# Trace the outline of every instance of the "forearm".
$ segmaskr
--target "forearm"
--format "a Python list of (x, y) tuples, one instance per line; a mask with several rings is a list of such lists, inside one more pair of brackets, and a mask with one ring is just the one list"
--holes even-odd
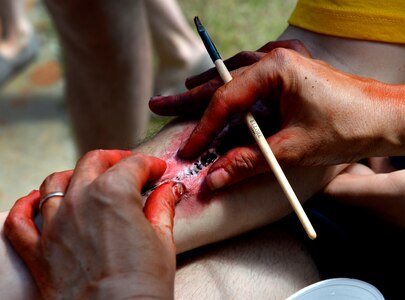
[[(204, 184), (204, 177), (209, 166), (194, 176), (190, 184), (187, 179), (186, 186), (187, 192), (176, 208), (174, 233), (178, 253), (183, 252), (207, 244), (222, 240), (274, 222), (292, 212), (290, 205), (272, 174), (264, 174), (250, 179), (219, 192), (211, 193)], [(137, 151), (156, 156), (169, 161), (169, 166), (165, 176), (174, 179), (173, 168), (170, 163), (177, 152), (178, 147), (182, 143), (194, 126), (194, 122), (188, 122), (169, 125), (152, 139), (135, 149)], [(344, 167), (342, 166), (328, 167), (292, 169), (286, 170), (286, 174), (299, 199), (304, 202), (326, 184)], [(187, 164), (192, 165), (193, 161)]]
[[(380, 123), (375, 125), (377, 128), (381, 127), (381, 145), (379, 151), (373, 156), (404, 156), (405, 154), (405, 85), (388, 85), (381, 83), (379, 83), (374, 85), (374, 97), (377, 107), (382, 107), (382, 111), (375, 114), (380, 117), (375, 119)], [(379, 139), (376, 139), (375, 143), (379, 143)]]
[[(212, 193), (204, 189), (203, 178), (205, 169), (192, 179), (195, 185), (186, 184), (187, 191), (181, 202), (177, 205), (175, 220), (175, 239), (178, 253), (184, 252), (191, 249), (228, 238), (271, 223), (289, 214), (292, 210), (273, 176), (269, 175), (262, 175), (227, 189), (222, 192)], [(37, 290), (28, 271), (2, 234), (2, 238), (0, 242), (1, 274), (0, 289), (14, 296), (23, 293), (21, 298), (30, 299), (37, 296)], [(186, 122), (168, 126), (152, 139), (137, 147), (135, 151), (152, 155), (173, 161), (175, 155), (180, 144), (194, 126), (194, 122)], [(342, 167), (333, 167), (329, 168), (292, 169), (285, 172), (300, 200), (304, 201), (320, 189), (336, 175)], [(1, 217), (1, 228), (7, 214), (3, 213)]]

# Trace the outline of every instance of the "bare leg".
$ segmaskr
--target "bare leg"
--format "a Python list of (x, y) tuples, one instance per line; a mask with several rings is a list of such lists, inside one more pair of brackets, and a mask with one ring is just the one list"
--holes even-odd
[[(178, 252), (181, 253), (204, 245), (223, 240), (276, 221), (289, 214), (292, 210), (272, 175), (264, 175), (218, 193), (208, 193), (203, 184), (205, 168), (191, 180), (185, 182), (187, 191), (182, 200), (176, 207), (175, 232), (175, 239)], [(180, 162), (173, 159), (182, 140), (187, 137), (187, 133), (195, 126), (195, 122), (170, 124), (152, 139), (140, 146), (135, 150), (160, 157), (166, 159), (172, 166), (167, 170), (168, 174), (177, 167), (190, 166), (194, 162)], [(327, 168), (301, 169), (289, 170), (287, 174), (296, 191), (299, 198), (304, 201), (326, 184), (341, 168)], [(295, 249), (298, 244), (292, 240), (286, 239), (284, 243), (290, 247), (282, 256), (279, 247), (274, 248), (276, 252), (272, 252), (273, 247), (259, 247), (257, 252), (252, 251), (253, 255), (266, 252), (270, 256), (268, 264), (275, 266), (271, 260), (275, 258), (282, 260), (287, 264), (289, 255), (295, 255), (302, 250)], [(14, 278), (20, 271), (15, 263), (16, 257), (1, 252), (7, 252), (4, 244), (0, 250), (0, 257), (12, 262), (2, 264), (14, 270), (3, 270), (5, 275), (1, 279), (5, 281), (11, 276), (14, 285), (9, 286), (11, 292), (14, 288), (18, 288), (27, 283), (21, 278)], [(305, 252), (300, 263), (309, 265), (308, 269), (303, 268), (303, 272), (308, 274), (309, 281), (314, 280), (316, 273), (311, 267), (312, 261), (306, 262), (308, 257)], [(297, 284), (294, 280), (284, 285), (285, 290), (291, 291), (306, 284), (306, 280), (302, 281), (297, 279)], [(235, 261), (248, 245), (241, 243), (237, 251), (231, 259)], [(268, 236), (269, 242), (277, 243), (276, 236)], [(219, 259), (221, 261), (227, 251), (223, 251)], [(271, 273), (267, 273), (266, 281), (271, 279)], [(262, 269), (259, 264), (257, 274), (261, 273)], [(234, 263), (235, 273), (240, 269)], [(276, 281), (275, 285), (281, 285), (281, 281)], [(287, 271), (293, 266), (289, 264)], [(251, 247), (255, 248), (256, 243)], [(252, 265), (252, 270), (256, 268)]]
[[(236, 283), (246, 289), (245, 293), (249, 293), (248, 287), (256, 288), (246, 276), (249, 271), (242, 262), (248, 262), (254, 277), (265, 276), (261, 284), (273, 284), (274, 290), (269, 292), (276, 300), (319, 278), (306, 251), (301, 248), (293, 236), (289, 239), (277, 230), (274, 232), (262, 233), (265, 244), (259, 244), (260, 237), (245, 237), (231, 242), (230, 246), (217, 243), (200, 255), (200, 260), (193, 257), (185, 261), (180, 261), (178, 276), (176, 283), (176, 294), (188, 297), (192, 291), (206, 294), (211, 286), (214, 290), (212, 296), (228, 296), (232, 298), (233, 294), (226, 287)], [(223, 240), (276, 221), (292, 211), (276, 183), (269, 175), (258, 177), (241, 185), (227, 189), (220, 193), (206, 195), (203, 199), (198, 196), (202, 182), (200, 176), (199, 187), (188, 186), (188, 193), (176, 208), (175, 238), (179, 253), (204, 245)], [(170, 125), (154, 138), (136, 149), (138, 151), (164, 158), (170, 161), (180, 144), (192, 127), (192, 123)], [(335, 175), (342, 167), (303, 169), (290, 170), (286, 172), (299, 198), (304, 201), (310, 197)], [(266, 265), (271, 270), (263, 270), (261, 264), (260, 255), (270, 257)], [(5, 259), (13, 260), (11, 264), (3, 264), (15, 269), (15, 256), (6, 255)], [(6, 281), (8, 274), (15, 274), (19, 271), (4, 270), (5, 276), (1, 278)], [(277, 248), (280, 236), (286, 238), (280, 241), (287, 249)], [(11, 281), (20, 289), (26, 283)], [(208, 280), (209, 286), (203, 290), (204, 279)], [(275, 291), (280, 286), (281, 297), (277, 296)], [(218, 282), (218, 278), (222, 279), (219, 286), (214, 287)], [(8, 290), (12, 291), (16, 287), (10, 285)], [(298, 265), (301, 273), (295, 273)], [(275, 263), (276, 259), (280, 259), (280, 264)], [(235, 282), (235, 276), (241, 281)], [(289, 283), (291, 275), (294, 279)], [(321, 46), (317, 51), (322, 52)], [(280, 270), (281, 265), (286, 267)], [(4, 254), (0, 252), (0, 258)], [(291, 259), (295, 259), (291, 265)]]
[[(204, 178), (209, 168), (208, 165), (195, 175), (186, 176), (181, 179), (187, 190), (181, 201), (176, 208), (176, 214), (174, 232), (178, 254), (210, 243), (223, 240), (276, 221), (291, 213), (292, 209), (273, 175), (269, 173), (260, 175), (244, 182), (244, 184), (236, 185), (215, 193), (210, 192), (204, 182)], [(177, 151), (182, 142), (187, 138), (195, 125), (194, 121), (172, 123), (167, 126), (151, 140), (134, 150), (163, 158), (169, 164), (166, 171), (161, 180), (174, 179), (176, 175), (188, 169), (193, 165), (194, 161), (183, 161), (176, 158)], [(299, 199), (304, 202), (334, 177), (344, 166), (337, 167), (297, 168), (286, 170), (286, 174), (292, 185)]]
[(149, 119), (148, 100), (151, 94), (152, 84), (152, 52), (143, 0), (110, 1), (106, 0), (75, 1), (67, 1), (45, 0), (54, 20), (62, 45), (65, 64), (66, 86), (66, 95), (80, 154), (95, 148), (131, 148), (144, 137)]
[(209, 247), (204, 247), (179, 256), (175, 284), (175, 299), (284, 299), (301, 289), (320, 280), (317, 269), (301, 240), (281, 224), (274, 224), (264, 228)]
[(185, 90), (184, 82), (186, 77), (203, 71), (213, 66), (201, 41), (197, 35), (192, 29), (182, 13), (179, 6), (175, 0), (148, 0), (146, 3), (147, 15), (154, 46), (159, 60), (155, 83), (155, 93), (160, 94), (174, 94)]
[(32, 30), (30, 23), (26, 18), (24, 10), (25, 0), (0, 0), (0, 55), (7, 58), (15, 57), (18, 53), (27, 43), (28, 36)]

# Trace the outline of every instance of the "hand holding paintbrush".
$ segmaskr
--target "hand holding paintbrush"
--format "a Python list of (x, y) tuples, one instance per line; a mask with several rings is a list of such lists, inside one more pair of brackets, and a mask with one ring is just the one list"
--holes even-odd
[[(251, 113), (247, 112), (244, 118), (246, 123), (265, 158), (277, 179), (292, 207), (297, 215), (307, 234), (312, 239), (316, 239), (316, 233), (292, 188), (275, 157), (262, 133), (260, 128)], [(225, 84), (232, 80), (232, 77), (225, 65), (214, 44), (197, 16), (194, 20), (198, 32), (207, 50), (217, 69), (220, 76)]]

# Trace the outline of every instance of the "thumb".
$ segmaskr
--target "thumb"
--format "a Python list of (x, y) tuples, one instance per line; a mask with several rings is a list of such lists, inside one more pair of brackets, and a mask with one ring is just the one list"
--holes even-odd
[(148, 220), (166, 249), (175, 250), (173, 235), (174, 213), (175, 206), (180, 200), (185, 191), (183, 184), (175, 182), (170, 182), (161, 185), (150, 195), (145, 204), (144, 211), (145, 216)]
[[(271, 169), (257, 144), (249, 146), (236, 148), (229, 151), (218, 159), (211, 167), (206, 178), (206, 182), (211, 190), (216, 190), (234, 183), (261, 173), (267, 172)], [(289, 127), (278, 132), (267, 139), (271, 149), (277, 160), (281, 166), (291, 166), (301, 164), (305, 158), (304, 154), (308, 151), (308, 139), (305, 132), (299, 128), (295, 127)]]
[(206, 182), (211, 190), (216, 190), (235, 183), (258, 174), (268, 171), (269, 167), (264, 157), (260, 151), (257, 145), (253, 145), (245, 147), (239, 147), (229, 151), (218, 159), (211, 167), (206, 178)]

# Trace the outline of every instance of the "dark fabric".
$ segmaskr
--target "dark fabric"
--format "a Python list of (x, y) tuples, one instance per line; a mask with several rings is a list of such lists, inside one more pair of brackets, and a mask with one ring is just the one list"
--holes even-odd
[(400, 170), (405, 169), (405, 157), (403, 156), (394, 156), (396, 157), (391, 157), (389, 158), (391, 163), (396, 169)]
[[(404, 299), (405, 269), (405, 260), (404, 231), (380, 221), (366, 211), (343, 206), (332, 201), (317, 197), (312, 199), (305, 209), (317, 233), (317, 238), (313, 241), (308, 238), (303, 230), (301, 232), (303, 239), (308, 246), (315, 262), (323, 279), (342, 277), (359, 279), (370, 283), (379, 289), (386, 299)], [(297, 218), (294, 218), (295, 228), (300, 228)]]

